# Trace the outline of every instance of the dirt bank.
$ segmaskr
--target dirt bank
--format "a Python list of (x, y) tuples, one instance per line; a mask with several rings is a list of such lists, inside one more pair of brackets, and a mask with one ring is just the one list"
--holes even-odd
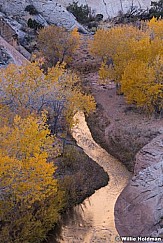
[(135, 160), (135, 155), (145, 144), (149, 143), (152, 139), (158, 135), (163, 132), (163, 119), (152, 116), (149, 117), (140, 110), (131, 105), (127, 105), (125, 101), (123, 96), (117, 95), (115, 87), (111, 84), (107, 86), (102, 86), (98, 84), (98, 76), (95, 72), (95, 74), (91, 74), (86, 78), (89, 79), (89, 85), (91, 93), (93, 94), (97, 103), (97, 108), (96, 112), (88, 117), (87, 120), (90, 129), (94, 139), (98, 143), (110, 153), (124, 163), (130, 171), (133, 171)]

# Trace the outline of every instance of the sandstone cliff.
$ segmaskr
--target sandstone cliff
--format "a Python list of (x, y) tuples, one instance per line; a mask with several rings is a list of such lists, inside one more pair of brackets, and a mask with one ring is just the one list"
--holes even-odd
[(140, 151), (136, 156), (135, 175), (130, 181), (126, 188), (122, 192), (117, 201), (115, 207), (115, 221), (116, 227), (118, 231), (121, 236), (148, 236), (163, 237), (163, 134), (157, 137), (144, 147)]

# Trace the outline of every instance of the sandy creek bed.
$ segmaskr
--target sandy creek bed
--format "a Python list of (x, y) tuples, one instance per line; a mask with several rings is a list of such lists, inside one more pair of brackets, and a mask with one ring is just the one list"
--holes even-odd
[[(126, 185), (131, 175), (125, 167), (118, 160), (114, 158), (110, 155), (95, 142), (92, 137), (84, 117), (83, 113), (79, 113), (75, 115), (75, 119), (78, 119), (78, 123), (73, 129), (72, 133), (79, 146), (83, 148), (84, 152), (92, 159), (102, 166), (108, 174), (110, 179), (108, 185), (96, 191), (93, 195), (88, 198), (84, 200), (84, 202), (74, 208), (73, 215), (69, 215), (69, 216), (61, 230), (61, 239), (58, 240), (58, 242), (63, 243), (63, 242), (70, 243), (106, 243), (119, 242), (114, 239), (118, 236), (115, 226), (114, 219), (114, 206), (117, 199), (119, 195), (123, 189)], [(56, 242), (52, 240), (48, 243)]]

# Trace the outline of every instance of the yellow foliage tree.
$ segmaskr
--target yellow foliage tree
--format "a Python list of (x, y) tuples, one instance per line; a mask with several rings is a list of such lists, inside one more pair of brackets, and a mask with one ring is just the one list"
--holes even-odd
[(79, 32), (78, 34), (76, 27), (73, 31), (69, 32), (67, 31), (62, 27), (52, 26), (48, 26), (43, 29), (39, 32), (38, 39), (38, 44), (40, 51), (50, 66), (55, 66), (57, 62), (61, 62), (60, 63), (64, 62), (68, 63), (71, 61), (72, 57), (73, 54), (78, 47), (79, 45), (80, 39)]
[(99, 83), (103, 84), (107, 84), (108, 82), (108, 81), (110, 74), (110, 70), (107, 64), (105, 63), (107, 62), (103, 62), (102, 61), (101, 66), (98, 73), (99, 73), (99, 75), (101, 82)]
[[(96, 104), (93, 96), (83, 93), (81, 88), (80, 85), (80, 80), (78, 76), (70, 71), (65, 71), (60, 77), (56, 82), (55, 80), (55, 87), (56, 85), (58, 91), (58, 95), (57, 98), (64, 101), (64, 104), (66, 108), (64, 111), (64, 114), (66, 118), (67, 124), (71, 127), (73, 123), (73, 117), (77, 111), (84, 111), (87, 116), (89, 113), (94, 111), (96, 107)], [(47, 80), (53, 80), (54, 73), (55, 71), (55, 67), (50, 69), (46, 77)]]
[[(21, 66), (17, 66), (13, 64), (7, 66), (7, 68), (2, 70), (0, 74), (0, 86), (2, 91), (2, 95), (0, 99), (3, 108), (5, 106), (9, 106), (12, 111), (16, 114), (22, 115), (20, 116), (25, 116), (31, 113), (37, 113), (41, 111), (46, 105), (51, 96), (55, 93), (54, 84), (51, 82), (46, 82), (45, 77), (42, 71), (36, 63), (28, 63)], [(55, 72), (53, 79), (58, 79), (62, 72), (62, 68), (56, 67)]]
[(157, 37), (161, 39), (163, 39), (163, 30), (162, 32), (163, 28), (163, 21), (160, 19), (158, 19), (154, 17), (148, 22), (147, 21), (147, 25), (149, 29), (148, 30), (151, 37), (151, 38), (155, 38)]
[(94, 39), (89, 42), (89, 46), (90, 52), (94, 55), (99, 57), (104, 61), (106, 61), (111, 58), (115, 58), (113, 57), (119, 53), (117, 52), (127, 52), (129, 47), (128, 46), (128, 40), (135, 38), (138, 40), (142, 38), (145, 35), (142, 31), (135, 27), (129, 25), (125, 25), (123, 26), (119, 26), (111, 28), (107, 30), (101, 29), (97, 30), (96, 35), (95, 33)]
[[(65, 64), (60, 65), (58, 64), (54, 67), (48, 69), (48, 73), (44, 74), (40, 69), (37, 63), (28, 63), (23, 66), (19, 67), (15, 65), (10, 65), (0, 73), (0, 86), (2, 93), (0, 100), (1, 107), (0, 108), (2, 113), (9, 118), (10, 113), (10, 120), (17, 114), (25, 117), (32, 113), (39, 114), (44, 109), (51, 113), (51, 116), (54, 116), (55, 110), (53, 110), (53, 102), (58, 101), (64, 108), (64, 113), (74, 114), (74, 111), (80, 110), (81, 108), (86, 111), (88, 110), (95, 109), (95, 102), (92, 96), (83, 94), (83, 93), (80, 87), (80, 80), (77, 75), (65, 69)], [(76, 98), (79, 102), (74, 102)], [(78, 98), (80, 94), (80, 102)], [(71, 123), (70, 119), (68, 123)]]
[(110, 78), (111, 79), (114, 80), (119, 83), (121, 76), (123, 72), (124, 68), (128, 62), (129, 59), (132, 58), (132, 52), (131, 50), (133, 41), (136, 40), (138, 41), (142, 39), (145, 35), (142, 31), (135, 27), (125, 25), (127, 26), (122, 26), (114, 27), (108, 30), (98, 30), (95, 35), (94, 39), (90, 43), (90, 52), (94, 55), (96, 55), (101, 58), (102, 62), (106, 64), (111, 63), (109, 70), (108, 70), (107, 66), (103, 67), (103, 72), (100, 71), (99, 75), (100, 75), (101, 80), (103, 79), (101, 75), (103, 75), (105, 69), (105, 76), (108, 75), (108, 82)]
[(122, 90), (124, 93), (127, 100), (129, 104), (135, 104), (139, 107), (143, 107), (146, 111), (150, 113), (154, 111), (159, 113), (163, 108), (163, 58), (161, 58), (157, 57), (152, 63), (152, 65), (149, 65), (149, 64), (142, 61), (138, 62), (136, 61), (138, 60), (132, 61), (126, 66), (126, 67), (122, 76), (121, 84), (122, 86)]
[[(99, 56), (103, 62), (99, 71), (100, 82), (104, 83), (109, 81), (110, 79), (115, 81), (120, 88), (120, 92), (123, 91), (128, 102), (133, 102), (140, 106), (145, 108), (148, 107), (148, 111), (150, 110), (161, 111), (161, 104), (154, 105), (155, 101), (157, 104), (162, 91), (161, 87), (160, 89), (161, 81), (159, 82), (159, 86), (153, 85), (152, 82), (154, 82), (152, 75), (151, 77), (145, 74), (147, 70), (147, 73), (152, 72), (156, 79), (156, 76), (155, 73), (160, 73), (160, 69), (162, 68), (161, 59), (163, 55), (163, 37), (162, 33), (163, 25), (163, 20), (158, 20), (154, 18), (148, 22), (144, 24), (139, 28), (129, 25), (114, 27), (108, 30), (98, 30), (95, 35), (94, 40), (91, 41), (90, 51), (95, 55)], [(148, 84), (152, 86), (151, 90), (153, 91), (152, 98), (148, 97), (148, 104), (142, 100), (146, 100), (148, 95), (150, 95)], [(130, 93), (130, 88), (129, 88), (132, 82), (132, 88), (136, 91)], [(140, 90), (140, 85), (144, 91), (144, 93), (139, 92)], [(139, 67), (139, 63), (144, 70), (141, 71)], [(131, 78), (130, 80), (130, 84), (125, 81), (125, 77), (129, 83), (129, 77)], [(146, 76), (150, 77), (148, 83), (146, 79)], [(132, 73), (134, 78), (130, 77)], [(158, 83), (158, 81), (155, 79), (155, 83)], [(140, 73), (137, 73), (138, 69)], [(136, 71), (137, 75), (136, 77), (135, 73)], [(157, 78), (160, 80), (160, 76)], [(121, 85), (123, 86), (121, 91)], [(137, 94), (137, 100), (135, 97)], [(137, 102), (139, 98), (140, 102)], [(155, 65), (157, 61), (157, 65)]]
[(17, 115), (12, 126), (4, 126), (0, 128), (1, 139), (0, 152), (0, 215), (2, 226), (0, 233), (1, 242), (40, 242), (45, 236), (47, 232), (58, 219), (59, 215), (59, 212), (63, 206), (63, 193), (58, 191), (58, 187), (57, 180), (54, 179), (55, 168), (52, 162), (48, 163), (48, 148), (52, 147), (53, 139), (48, 128), (45, 124), (45, 114), (40, 118), (36, 118), (32, 116), (23, 119)]
[[(41, 70), (39, 66), (41, 62), (35, 63), (27, 63), (19, 67), (15, 65), (10, 65), (5, 69), (1, 70), (0, 77), (0, 90), (1, 94), (0, 101), (0, 108), (2, 116), (0, 122), (0, 138), (1, 142), (0, 147), (0, 222), (1, 226), (0, 233), (0, 238), (2, 243), (35, 243), (40, 242), (45, 236), (48, 230), (52, 228), (53, 224), (57, 222), (60, 210), (64, 207), (63, 192), (59, 189), (58, 182), (53, 177), (56, 168), (49, 161), (56, 157), (60, 153), (59, 145), (46, 124), (47, 120), (46, 115), (55, 117), (57, 112), (53, 105), (59, 103), (63, 109), (59, 109), (57, 116), (62, 115), (66, 117), (68, 126), (71, 126), (73, 117), (76, 112), (82, 110), (87, 113), (95, 109), (95, 102), (92, 96), (84, 94), (80, 87), (80, 81), (77, 75), (65, 69), (65, 64), (58, 64), (53, 67), (48, 69), (46, 74)], [(75, 29), (72, 35), (76, 35)], [(46, 112), (42, 112), (45, 108)]]

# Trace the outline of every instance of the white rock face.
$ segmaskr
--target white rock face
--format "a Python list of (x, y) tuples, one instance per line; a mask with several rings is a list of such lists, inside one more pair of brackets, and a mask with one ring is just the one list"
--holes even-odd
[[(2, 10), (9, 14), (20, 15), (25, 15), (24, 10), (26, 6), (30, 4), (34, 5), (37, 9), (43, 16), (45, 19), (51, 23), (57, 23), (63, 25), (67, 25), (64, 27), (70, 28), (74, 25), (78, 25), (75, 19), (70, 13), (66, 11), (66, 7), (71, 3), (74, 1), (72, 0), (21, 0), (0, 0), (0, 3)], [(100, 13), (104, 15), (104, 19), (105, 19), (110, 16), (111, 17), (116, 16), (120, 10), (121, 11), (125, 12), (133, 5), (145, 9), (150, 7), (151, 0), (78, 0), (79, 5), (82, 4), (88, 4), (91, 8), (91, 9), (95, 11), (96, 14)]]
[(28, 5), (34, 5), (35, 7), (38, 11), (48, 23), (52, 24), (56, 24), (59, 26), (63, 26), (68, 29), (72, 29), (75, 27), (81, 28), (84, 32), (84, 28), (76, 21), (75, 17), (64, 8), (61, 4), (57, 3), (57, 1), (44, 0), (38, 1), (40, 0), (22, 0), (24, 1), (16, 0), (0, 0), (0, 4), (1, 10), (7, 14), (7, 15), (16, 16), (26, 16), (29, 14), (25, 11), (25, 7)]
[[(123, 11), (124, 13), (128, 11), (132, 5), (133, 3), (133, 6), (137, 6), (139, 8), (146, 9), (150, 7), (151, 0), (78, 0), (79, 5), (82, 4), (87, 4), (92, 8), (90, 9), (95, 10), (95, 13), (98, 14), (100, 13), (104, 15), (104, 19), (110, 17), (108, 16), (113, 17), (117, 15), (119, 11)], [(57, 2), (62, 4), (62, 5), (66, 7), (68, 4), (73, 2), (73, 0), (57, 0)]]
[(21, 65), (26, 62), (28, 62), (28, 60), (19, 52), (12, 46), (7, 42), (0, 36), (0, 45), (5, 49), (7, 53), (12, 59), (13, 63), (15, 63), (17, 65)]
[(160, 135), (154, 139), (148, 144), (141, 149), (136, 155), (136, 160), (135, 164), (134, 173), (135, 174), (137, 175), (139, 172), (148, 167), (155, 164), (160, 162), (162, 160), (163, 162), (163, 135)]

